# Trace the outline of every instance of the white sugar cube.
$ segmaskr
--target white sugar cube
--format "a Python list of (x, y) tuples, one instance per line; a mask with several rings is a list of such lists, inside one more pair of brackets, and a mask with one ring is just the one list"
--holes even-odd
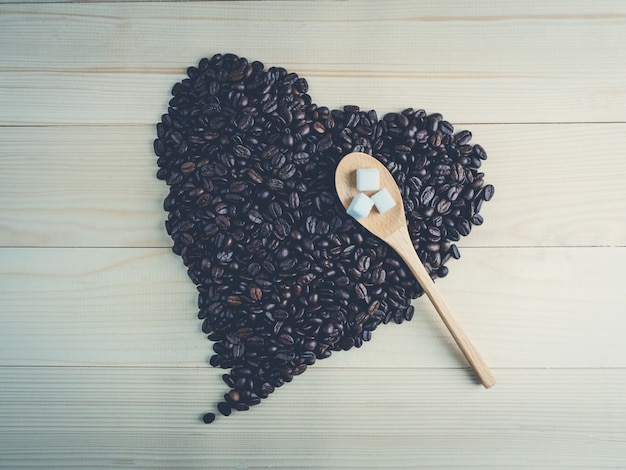
[(347, 209), (347, 213), (351, 216), (358, 220), (365, 218), (369, 213), (373, 207), (374, 203), (371, 198), (366, 195), (362, 193), (356, 195)]
[(377, 209), (381, 214), (387, 211), (395, 206), (396, 204), (393, 198), (387, 189), (384, 188), (375, 194), (370, 198), (374, 203)]
[(360, 191), (373, 191), (379, 189), (379, 170), (375, 168), (366, 168), (364, 169), (356, 169), (356, 175), (357, 189)]

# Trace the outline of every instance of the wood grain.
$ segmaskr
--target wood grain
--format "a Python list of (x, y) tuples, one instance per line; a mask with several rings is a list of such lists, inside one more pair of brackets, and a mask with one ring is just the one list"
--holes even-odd
[[(211, 345), (200, 331), (200, 322), (197, 318), (197, 295), (178, 257), (165, 249), (122, 248), (118, 249), (23, 248), (0, 250), (0, 309), (3, 325), (0, 346), (0, 365), (110, 365), (206, 367)], [(450, 275), (437, 282), (450, 307), (492, 367), (626, 367), (626, 347), (622, 339), (626, 320), (623, 314), (623, 279), (613, 271), (613, 266), (626, 262), (626, 248), (576, 248), (480, 249), (463, 249), (461, 260), (450, 263)], [(433, 308), (425, 298), (415, 302), (416, 311), (413, 321), (408, 324), (379, 326), (372, 341), (359, 350), (337, 353), (332, 358), (319, 362), (319, 367), (467, 367)]]
[[(160, 468), (279, 469), (452, 468), (623, 469), (626, 461), (626, 363), (623, 268), (626, 263), (626, 160), (623, 156), (626, 110), (626, 3), (613, 1), (494, 2), (490, 0), (425, 2), (357, 0), (209, 2), (82, 2), (0, 0), (0, 468)], [(486, 221), (459, 244), (462, 260), (449, 262), (449, 277), (436, 281), (457, 316), (498, 376), (498, 386), (485, 391), (471, 374), (428, 301), (417, 299), (412, 322), (381, 326), (360, 350), (338, 353), (318, 363), (254, 409), (204, 427), (199, 420), (225, 393), (220, 371), (206, 364), (212, 348), (199, 329), (195, 291), (163, 228), (165, 185), (156, 179), (155, 124), (167, 108), (171, 86), (185, 77), (185, 68), (216, 52), (232, 52), (306, 76), (314, 102), (334, 108), (353, 103), (382, 114), (411, 106), (441, 113), (459, 130), (467, 127), (490, 155), (483, 168), (497, 195), (481, 209)]]
[(198, 419), (222, 393), (223, 387), (203, 369), (68, 368), (16, 368), (0, 369), (0, 442), (0, 465), (4, 468), (141, 468), (227, 469), (250, 468), (335, 468), (339, 469), (380, 468), (566, 468), (570, 469), (621, 468), (626, 457), (625, 398), (620, 389), (624, 379), (623, 370), (513, 369), (501, 370), (502, 382), (488, 391), (479, 388), (468, 391), (463, 379), (453, 370), (420, 370), (388, 367), (381, 369), (312, 369), (272, 395), (263, 405), (205, 426)]
[[(317, 104), (339, 109), (348, 104), (355, 104), (365, 109), (376, 109), (381, 115), (409, 107), (426, 109), (429, 113), (440, 112), (453, 123), (523, 123), (538, 124), (590, 122), (605, 123), (626, 121), (626, 79), (623, 75), (570, 79), (519, 77), (464, 77), (460, 71), (458, 77), (440, 76), (435, 72), (427, 76), (398, 72), (391, 76), (367, 76), (362, 70), (357, 76), (345, 78), (340, 70), (325, 74), (304, 64), (291, 64), (267, 58), (266, 50), (243, 52), (251, 59), (261, 60), (268, 66), (284, 66), (306, 78), (309, 84), (309, 92)], [(131, 125), (155, 123), (166, 110), (172, 85), (184, 79), (187, 66), (197, 65), (199, 59), (227, 49), (215, 47), (213, 41), (207, 41), (212, 47), (206, 46), (195, 54), (190, 54), (185, 62), (168, 71), (117, 70), (106, 67), (101, 70), (77, 71), (0, 70), (0, 126), (110, 124)]]
[[(218, 52), (231, 52), (292, 70), (308, 78), (315, 102), (332, 107), (355, 104), (385, 112), (411, 106), (444, 113), (452, 122), (624, 122), (626, 118), (626, 78), (619, 57), (626, 56), (626, 9), (618, 2), (595, 2), (591, 13), (582, 2), (551, 2), (551, 6), (529, 6), (508, 2), (500, 6), (486, 0), (471, 8), (452, 1), (423, 5), (404, 0), (386, 2), (385, 9), (366, 1), (324, 1), (287, 3), (283, 1), (248, 2), (128, 3), (0, 5), (0, 54), (4, 60), (0, 78), (0, 125), (111, 123), (151, 123), (164, 111), (171, 85), (182, 78), (187, 67), (197, 63), (200, 58)], [(336, 48), (337, 34), (350, 39), (349, 46)]]
[[(30, 246), (167, 247), (172, 245), (163, 225), (166, 216), (161, 203), (167, 194), (167, 186), (155, 178), (157, 168), (151, 142), (156, 138), (155, 126), (53, 126), (49, 127), (0, 127), (0, 246)], [(626, 221), (619, 215), (626, 213), (626, 159), (622, 158), (625, 124), (492, 125), (456, 126), (460, 129), (470, 128), (474, 136), (473, 140), (485, 147), (490, 156), (483, 166), (487, 181), (496, 187), (496, 196), (481, 209), (486, 222), (461, 241), (461, 246), (501, 247), (510, 246), (626, 246)]]
[[(331, 73), (345, 77), (351, 74), (358, 75), (365, 69), (382, 75), (448, 73), (459, 76), (510, 77), (511, 72), (520, 77), (563, 77), (573, 80), (610, 74), (621, 75), (622, 68), (616, 58), (626, 47), (620, 40), (626, 24), (626, 6), (609, 0), (595, 2), (592, 12), (583, 0), (551, 2), (549, 6), (506, 3), (496, 5), (486, 0), (466, 6), (452, 0), (420, 6), (404, 0), (388, 1), (385, 8), (366, 0), (342, 2), (330, 1), (291, 3), (280, 1), (248, 2), (188, 2), (184, 4), (165, 2), (148, 5), (129, 3), (6, 5), (2, 7), (2, 50), (6, 68), (71, 69), (89, 70), (113, 67), (117, 69), (170, 70), (188, 66), (189, 57), (210, 47), (221, 50), (239, 48), (245, 51), (263, 51), (268, 60), (291, 66), (307, 64), (314, 69), (324, 62)], [(341, 26), (340, 35), (353, 41), (353, 47), (336, 48), (336, 27)], [(398, 54), (396, 48), (411, 45), (416, 54)], [(63, 48), (63, 63), (55, 59), (58, 46)], [(20, 53), (26, 49), (31, 53), (27, 62)], [(362, 54), (361, 46), (367, 46), (368, 57)], [(420, 40), (428, 42), (430, 47), (421, 47)], [(457, 38), (463, 38), (463, 48), (456, 42)], [(56, 27), (64, 25), (63, 35)], [(502, 41), (495, 49), (494, 41)]]

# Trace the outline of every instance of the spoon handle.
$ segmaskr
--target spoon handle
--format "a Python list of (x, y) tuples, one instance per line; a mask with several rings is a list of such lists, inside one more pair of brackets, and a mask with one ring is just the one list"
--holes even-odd
[(475, 371), (484, 387), (489, 388), (496, 384), (496, 379), (478, 351), (471, 342), (452, 313), (449, 307), (420, 260), (414, 248), (406, 227), (402, 228), (386, 236), (385, 240), (403, 259), (429, 298), (460, 349), (471, 366)]

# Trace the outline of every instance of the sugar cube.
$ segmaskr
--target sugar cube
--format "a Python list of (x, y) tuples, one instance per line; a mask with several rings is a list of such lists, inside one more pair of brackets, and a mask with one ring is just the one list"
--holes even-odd
[(375, 194), (370, 198), (374, 203), (377, 209), (381, 214), (387, 211), (395, 206), (396, 204), (393, 198), (387, 189), (384, 188)]
[(351, 216), (358, 220), (365, 218), (369, 213), (373, 207), (374, 203), (371, 198), (366, 195), (362, 193), (358, 193), (353, 199), (347, 209), (347, 213)]
[(373, 191), (379, 189), (379, 170), (375, 168), (366, 168), (364, 169), (357, 169), (356, 171), (357, 189), (360, 191)]

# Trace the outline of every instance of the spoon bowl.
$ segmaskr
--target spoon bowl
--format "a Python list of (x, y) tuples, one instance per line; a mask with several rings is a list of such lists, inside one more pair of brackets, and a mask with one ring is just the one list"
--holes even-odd
[[(367, 154), (355, 152), (347, 155), (340, 161), (335, 173), (335, 184), (337, 193), (343, 206), (347, 208), (354, 197), (362, 191), (357, 190), (356, 179), (356, 170), (363, 168), (375, 168), (379, 170), (380, 188), (387, 188), (396, 205), (382, 214), (373, 209), (368, 216), (363, 219), (358, 220), (366, 229), (382, 239), (392, 233), (406, 225), (406, 219), (401, 193), (393, 177), (381, 162)], [(367, 191), (366, 194), (371, 195), (377, 191)]]
[[(494, 376), (455, 318), (446, 302), (417, 255), (408, 231), (406, 218), (401, 193), (393, 177), (384, 165), (375, 158), (367, 154), (359, 152), (353, 152), (343, 157), (337, 167), (335, 174), (335, 185), (338, 196), (343, 206), (347, 209), (354, 197), (361, 192), (356, 187), (356, 170), (364, 168), (375, 168), (379, 170), (380, 182), (380, 188), (387, 188), (396, 205), (384, 213), (373, 210), (364, 219), (356, 219), (360, 224), (395, 250), (405, 262), (427, 295), (462, 352), (484, 386), (488, 388), (495, 385), (496, 381)], [(364, 192), (370, 196), (374, 191)]]

